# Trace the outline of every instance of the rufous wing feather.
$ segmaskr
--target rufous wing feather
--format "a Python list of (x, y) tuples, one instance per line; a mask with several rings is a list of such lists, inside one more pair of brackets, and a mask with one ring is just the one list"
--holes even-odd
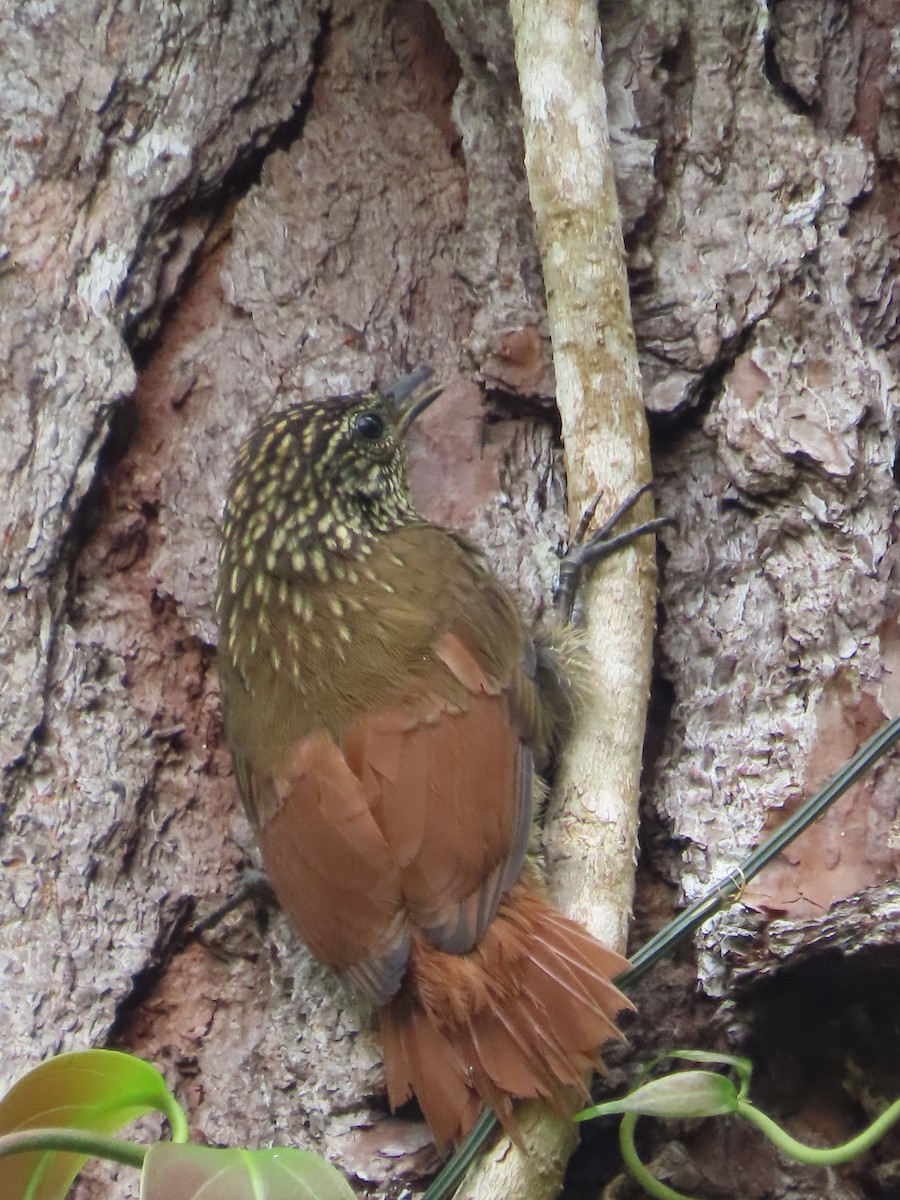
[(318, 958), (338, 971), (350, 974), (372, 996), (393, 995), (405, 968), (409, 945), (409, 923), (403, 904), (399, 870), (383, 835), (371, 813), (361, 783), (348, 766), (341, 750), (323, 730), (300, 741), (287, 763), (283, 776), (268, 783), (277, 794), (278, 803), (270, 805), (271, 815), (260, 828), (259, 841), (269, 879), (291, 921)]
[[(517, 819), (517, 767), (520, 750), (518, 737), (511, 728), (501, 697), (482, 694), (470, 696), (463, 712), (444, 706), (438, 719), (404, 730), (404, 712), (384, 713), (360, 721), (347, 735), (347, 759), (359, 771), (372, 813), (383, 832), (400, 871), (404, 900), (413, 923), (440, 947), (459, 954), (473, 947), (496, 910), (495, 884), (504, 871), (514, 842)], [(496, 802), (497, 795), (510, 798), (503, 805)], [(484, 906), (480, 903), (485, 892), (490, 893)]]
[(247, 784), (256, 793), (267, 786), (275, 795), (256, 804), (269, 814), (260, 826), (259, 841), (272, 886), (299, 933), (320, 959), (349, 977), (377, 1004), (384, 1004), (398, 988), (414, 928), (443, 950), (458, 954), (470, 950), (484, 934), (506, 889), (518, 874), (526, 853), (533, 781), (531, 757), (511, 719), (508, 699), (456, 637), (445, 635), (431, 663), (404, 701), (360, 716), (338, 745), (323, 729), (301, 738), (287, 755), (276, 778), (266, 781), (250, 776)]

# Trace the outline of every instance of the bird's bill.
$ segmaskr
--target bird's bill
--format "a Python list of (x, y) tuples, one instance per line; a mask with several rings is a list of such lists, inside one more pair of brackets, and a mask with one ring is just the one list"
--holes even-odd
[(443, 387), (432, 385), (422, 390), (422, 386), (433, 374), (431, 367), (423, 366), (414, 372), (400, 378), (382, 392), (382, 396), (396, 415), (396, 432), (399, 437), (404, 436), (412, 424), (431, 403), (441, 395)]

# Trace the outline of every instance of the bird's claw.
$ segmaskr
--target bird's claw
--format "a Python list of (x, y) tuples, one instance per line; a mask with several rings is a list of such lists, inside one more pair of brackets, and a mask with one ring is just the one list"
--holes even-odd
[(271, 905), (277, 903), (273, 890), (264, 872), (260, 870), (252, 869), (243, 872), (238, 878), (234, 890), (229, 898), (190, 928), (189, 937), (196, 939), (213, 929), (234, 910), (251, 900), (256, 900)]
[(657, 517), (617, 534), (613, 530), (653, 486), (647, 483), (634, 491), (616, 510), (598, 530), (586, 537), (601, 496), (597, 495), (586, 508), (573, 537), (560, 563), (556, 603), (559, 611), (565, 620), (571, 619), (577, 592), (584, 569), (644, 535), (674, 524), (672, 517)]

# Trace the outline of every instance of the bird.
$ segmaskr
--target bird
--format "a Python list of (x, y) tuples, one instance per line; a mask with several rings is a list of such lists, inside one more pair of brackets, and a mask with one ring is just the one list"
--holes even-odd
[(565, 654), (534, 635), (516, 600), (476, 547), (460, 533), (429, 522), (414, 509), (407, 485), (407, 441), (414, 420), (442, 394), (425, 367), (385, 388), (300, 402), (263, 419), (241, 444), (228, 487), (216, 593), (221, 710), (237, 785), (257, 838), (269, 882), (292, 925), (311, 952), (373, 1005), (378, 1013), (388, 1101), (394, 1111), (415, 1096), (440, 1149), (459, 1143), (487, 1105), (515, 1138), (515, 1100), (534, 1097), (563, 1112), (571, 1088), (583, 1093), (604, 1042), (619, 1035), (615, 1016), (630, 1004), (612, 982), (627, 961), (551, 906), (533, 852), (535, 816), (543, 795), (540, 777), (576, 701), (565, 677)]

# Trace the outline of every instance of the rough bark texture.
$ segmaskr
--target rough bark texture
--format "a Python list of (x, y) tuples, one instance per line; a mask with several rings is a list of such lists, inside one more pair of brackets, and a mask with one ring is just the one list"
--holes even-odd
[[(547, 601), (566, 514), (543, 289), (524, 176), (515, 69), (506, 7), (494, 0), (404, 0), (119, 6), (76, 0), (0, 14), (0, 105), (5, 163), (0, 256), (0, 465), (2, 472), (0, 658), (0, 1021), (5, 1034), (3, 1085), (51, 1052), (93, 1044), (127, 1047), (159, 1063), (188, 1106), (198, 1138), (234, 1144), (290, 1143), (322, 1149), (374, 1194), (423, 1179), (435, 1160), (414, 1112), (388, 1118), (369, 1020), (297, 946), (280, 915), (237, 914), (204, 945), (187, 939), (189, 922), (226, 894), (253, 853), (219, 732), (210, 601), (219, 514), (231, 455), (253, 419), (300, 396), (364, 385), (426, 360), (452, 385), (422, 425), (414, 478), (421, 506), (479, 538), (537, 616)], [(658, 667), (645, 776), (645, 832), (634, 938), (658, 926), (677, 904), (738, 864), (742, 853), (899, 705), (900, 647), (894, 574), (900, 109), (900, 14), (896, 0), (651, 0), (601, 5), (607, 92), (645, 392), (653, 423), (657, 506), (680, 521), (663, 539)], [(696, 962), (688, 953), (643, 988), (629, 1053), (638, 1060), (660, 1045), (749, 1046), (759, 1064), (760, 1100), (802, 1136), (835, 1140), (899, 1087), (895, 997), (900, 983), (897, 772), (882, 768), (704, 935)], [(898, 1186), (890, 1146), (837, 1173), (794, 1171), (743, 1130), (709, 1122), (648, 1143), (674, 1186), (710, 1195), (886, 1197)], [(618, 1168), (601, 1129), (571, 1171), (571, 1195), (593, 1194)], [(117, 1182), (85, 1181), (80, 1196), (138, 1194), (125, 1170)]]

